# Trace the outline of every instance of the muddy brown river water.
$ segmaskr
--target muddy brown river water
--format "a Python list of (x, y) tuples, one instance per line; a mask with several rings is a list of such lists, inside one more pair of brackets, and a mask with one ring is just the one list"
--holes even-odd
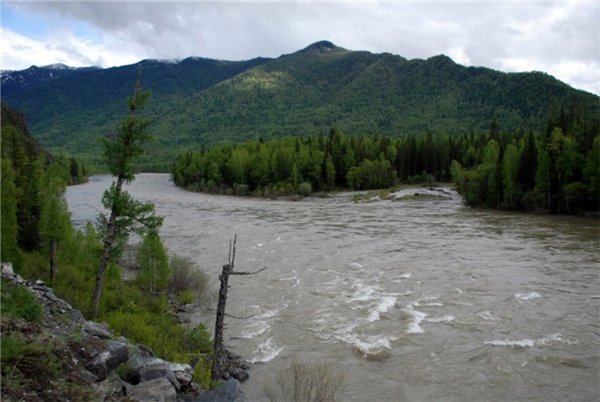
[[(595, 219), (475, 210), (464, 207), (458, 195), (450, 190), (451, 199), (422, 201), (354, 203), (350, 194), (340, 194), (327, 199), (306, 199), (296, 202), (215, 196), (188, 192), (174, 186), (166, 174), (141, 174), (128, 189), (135, 198), (153, 202), (165, 220), (160, 234), (170, 252), (190, 258), (198, 268), (210, 274), (215, 288), (220, 267), (227, 261), (229, 239), (238, 233), (237, 269), (247, 271), (269, 267), (257, 276), (232, 277), (228, 313), (237, 316), (253, 316), (246, 320), (227, 320), (227, 343), (237, 353), (255, 363), (243, 388), (251, 401), (264, 399), (264, 385), (273, 382), (279, 370), (288, 366), (292, 358), (325, 363), (345, 374), (344, 401), (600, 401), (600, 223)], [(110, 176), (93, 176), (88, 183), (68, 188), (66, 197), (76, 226), (96, 218), (102, 192), (110, 183)], [(213, 312), (197, 311), (191, 321), (213, 327)]]

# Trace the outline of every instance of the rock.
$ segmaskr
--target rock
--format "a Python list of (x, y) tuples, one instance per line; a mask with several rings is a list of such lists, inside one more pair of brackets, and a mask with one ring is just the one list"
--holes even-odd
[(157, 378), (146, 382), (143, 382), (137, 385), (126, 388), (127, 396), (130, 400), (142, 402), (177, 402), (177, 394), (175, 388), (169, 380), (165, 378)]
[(83, 328), (83, 331), (92, 336), (103, 339), (110, 339), (114, 336), (109, 330), (107, 325), (91, 321), (85, 321)]
[(169, 369), (173, 372), (181, 387), (186, 387), (190, 385), (193, 379), (193, 371), (191, 366), (187, 364), (173, 363), (168, 362), (167, 365)]
[(108, 349), (97, 354), (96, 354), (92, 360), (85, 364), (86, 369), (96, 375), (97, 381), (103, 381), (108, 375), (111, 372), (122, 363), (127, 362), (129, 355), (126, 344), (118, 342), (114, 342), (109, 345)]
[(174, 373), (169, 369), (167, 364), (163, 360), (163, 362), (142, 365), (138, 370), (139, 378), (141, 383), (147, 382), (159, 378), (164, 378), (170, 381), (175, 389), (176, 389), (179, 393), (181, 386)]
[(100, 382), (93, 384), (93, 387), (96, 393), (100, 395), (102, 401), (113, 400), (120, 400), (123, 395), (123, 383), (119, 377), (116, 373), (111, 372), (106, 379)]
[(155, 355), (153, 351), (148, 347), (142, 344), (138, 344), (137, 346), (141, 355), (148, 357), (154, 357)]
[(246, 402), (247, 400), (246, 396), (240, 388), (240, 382), (235, 379), (231, 379), (223, 384), (201, 395), (194, 399), (194, 402)]
[(13, 268), (12, 263), (8, 262), (6, 263), (2, 263), (1, 266), (1, 272), (2, 276), (7, 276), (14, 277), (15, 275), (14, 269)]
[(241, 382), (242, 382), (246, 381), (249, 377), (249, 374), (244, 370), (240, 369), (236, 369), (231, 372), (232, 377), (236, 379)]

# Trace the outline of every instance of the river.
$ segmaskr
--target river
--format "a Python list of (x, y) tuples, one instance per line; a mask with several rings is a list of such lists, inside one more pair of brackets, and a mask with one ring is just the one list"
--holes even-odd
[[(160, 233), (170, 253), (190, 258), (198, 268), (210, 274), (214, 288), (222, 265), (227, 261), (229, 240), (238, 233), (236, 270), (251, 271), (268, 267), (258, 275), (232, 277), (227, 312), (248, 320), (227, 320), (226, 342), (234, 352), (255, 363), (243, 388), (251, 401), (264, 399), (263, 390), (293, 358), (308, 362), (323, 362), (345, 375), (343, 401), (462, 401), (493, 400), (600, 401), (600, 282), (600, 227), (597, 220), (575, 217), (537, 215), (468, 209), (454, 192), (449, 200), (354, 203), (350, 194), (341, 194), (325, 199), (305, 199), (295, 202), (217, 196), (188, 192), (174, 186), (166, 174), (141, 174), (128, 189), (136, 199), (153, 202), (165, 221)], [(75, 225), (96, 218), (102, 192), (110, 183), (110, 176), (93, 176), (87, 184), (69, 187), (66, 196)], [(194, 323), (203, 322), (212, 330), (214, 312), (199, 311), (191, 316)]]

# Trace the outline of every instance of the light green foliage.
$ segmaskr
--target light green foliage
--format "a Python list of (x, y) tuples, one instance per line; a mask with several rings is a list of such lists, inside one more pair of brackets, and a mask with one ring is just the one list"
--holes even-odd
[(146, 310), (135, 311), (115, 310), (104, 317), (112, 328), (119, 334), (135, 342), (141, 343), (151, 348), (156, 354), (164, 359), (188, 363), (193, 358), (201, 354), (206, 354), (210, 353), (212, 346), (210, 337), (206, 329), (202, 326), (192, 329), (188, 329), (183, 326), (175, 324), (170, 316), (166, 314), (154, 314)]
[(42, 205), (40, 220), (40, 233), (44, 248), (48, 251), (51, 240), (61, 241), (72, 234), (72, 230), (68, 208), (63, 196), (67, 183), (65, 179), (66, 168), (60, 164), (52, 163), (47, 168), (42, 177), (42, 185), (45, 196)]
[(23, 319), (30, 322), (35, 322), (40, 321), (42, 314), (42, 309), (40, 304), (35, 299), (34, 295), (26, 287), (18, 285), (8, 281), (2, 280), (1, 297), (1, 305), (0, 303), (1, 315), (4, 317), (9, 317), (15, 319)]
[(152, 292), (165, 289), (167, 287), (170, 273), (168, 258), (163, 244), (157, 231), (150, 231), (144, 237), (137, 255), (137, 262), (140, 268), (136, 281), (139, 286)]
[(181, 304), (190, 304), (195, 302), (196, 298), (196, 296), (194, 292), (190, 289), (187, 289), (182, 291), (177, 294), (177, 301)]

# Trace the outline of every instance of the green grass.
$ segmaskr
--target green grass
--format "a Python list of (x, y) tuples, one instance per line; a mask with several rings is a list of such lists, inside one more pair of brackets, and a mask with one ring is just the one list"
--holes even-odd
[(3, 317), (7, 316), (14, 319), (22, 319), (29, 322), (40, 322), (42, 315), (42, 308), (36, 300), (32, 292), (23, 286), (20, 286), (6, 280), (2, 280), (0, 311)]

